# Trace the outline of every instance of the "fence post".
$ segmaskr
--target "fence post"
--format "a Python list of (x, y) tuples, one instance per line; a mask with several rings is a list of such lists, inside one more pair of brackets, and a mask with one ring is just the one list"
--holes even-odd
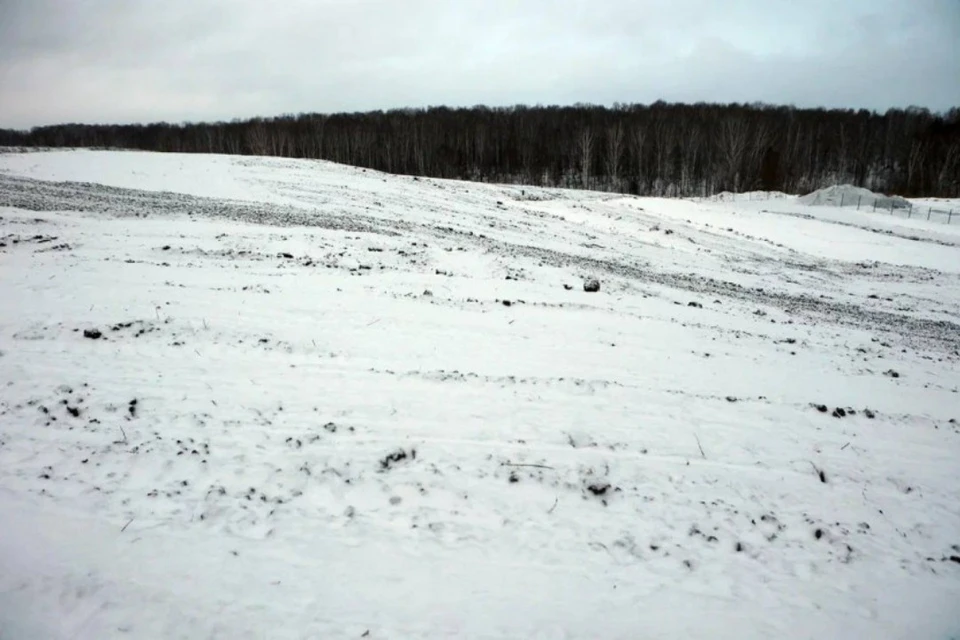
[(841, 196), (841, 200), (840, 207), (842, 208), (844, 205), (844, 197), (845, 195), (842, 191)]
[(875, 198), (874, 200), (873, 207), (873, 211), (876, 212), (877, 207), (877, 203), (878, 199)]
[(890, 201), (890, 214), (893, 215), (894, 202), (892, 198)]
[(858, 211), (860, 210), (860, 206), (862, 198), (862, 195), (858, 195), (857, 210)]
[(927, 219), (929, 222), (932, 212), (932, 208), (931, 206), (928, 210), (928, 214)]
[(952, 224), (951, 223), (953, 212), (952, 208), (949, 212), (948, 217), (948, 224)]
[[(912, 216), (912, 210), (913, 206), (911, 202), (910, 205), (908, 212), (908, 218), (911, 218)], [(892, 209), (891, 210), (892, 212)]]

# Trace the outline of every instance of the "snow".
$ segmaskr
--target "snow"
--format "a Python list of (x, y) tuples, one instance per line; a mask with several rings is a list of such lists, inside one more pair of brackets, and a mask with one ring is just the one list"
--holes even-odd
[(804, 205), (837, 207), (846, 206), (856, 206), (865, 208), (889, 210), (909, 208), (910, 204), (906, 199), (896, 196), (887, 196), (875, 193), (865, 188), (844, 184), (823, 188), (803, 196), (797, 200)]
[(777, 191), (753, 191), (736, 193), (727, 191), (725, 191), (703, 198), (693, 198), (697, 201), (720, 202), (738, 202), (775, 199), (783, 199), (792, 197), (787, 194)]
[[(222, 198), (242, 198), (251, 190), (255, 191), (243, 172), (235, 170), (237, 165), (229, 156), (208, 156), (202, 164), (193, 162), (191, 156), (151, 154), (128, 151), (102, 151), (78, 149), (66, 151), (51, 151), (39, 153), (14, 153), (3, 155), (4, 170), (20, 176), (41, 180), (72, 182), (94, 182), (117, 187), (155, 191), (165, 191)], [(258, 198), (266, 195), (258, 192)]]
[[(0, 154), (0, 491), (0, 634), (1, 638), (597, 638), (675, 637), (744, 638), (952, 637), (960, 629), (960, 485), (956, 483), (960, 448), (960, 225), (826, 206), (808, 207), (789, 197), (688, 201), (412, 178), (313, 161), (100, 151)], [(600, 293), (582, 291), (588, 277), (601, 280)]]

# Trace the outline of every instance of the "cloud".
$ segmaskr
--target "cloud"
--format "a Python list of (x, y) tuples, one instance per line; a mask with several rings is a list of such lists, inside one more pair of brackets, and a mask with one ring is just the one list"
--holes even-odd
[(940, 110), (960, 104), (960, 4), (954, 0), (807, 0), (589, 0), (288, 0), (284, 2), (191, 0), (3, 0), (0, 13), (0, 127), (20, 127), (68, 121), (109, 122), (206, 120), (300, 112), (383, 109), (406, 106), (538, 103), (692, 101), (793, 103), (802, 106), (886, 108), (916, 104)]

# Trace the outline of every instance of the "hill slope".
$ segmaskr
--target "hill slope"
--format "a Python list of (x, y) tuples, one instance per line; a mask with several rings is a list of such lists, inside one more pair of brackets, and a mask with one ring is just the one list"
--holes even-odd
[[(5, 308), (0, 324), (0, 637), (154, 637), (606, 637), (931, 637), (960, 631), (960, 487), (956, 483), (960, 445), (960, 227), (827, 207), (805, 207), (792, 198), (738, 202), (694, 202), (409, 178), (313, 161), (124, 152), (67, 151), (0, 155), (0, 295)], [(601, 280), (599, 293), (582, 291), (587, 276)]]

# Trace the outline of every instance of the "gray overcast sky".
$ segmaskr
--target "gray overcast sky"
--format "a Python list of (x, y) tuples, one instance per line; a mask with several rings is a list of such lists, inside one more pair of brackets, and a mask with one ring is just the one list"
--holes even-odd
[(195, 121), (291, 113), (385, 109), (404, 106), (550, 104), (674, 101), (763, 102), (885, 110), (892, 106), (922, 105), (938, 111), (960, 105), (960, 0), (276, 0), (0, 0), (0, 128), (69, 122)]

